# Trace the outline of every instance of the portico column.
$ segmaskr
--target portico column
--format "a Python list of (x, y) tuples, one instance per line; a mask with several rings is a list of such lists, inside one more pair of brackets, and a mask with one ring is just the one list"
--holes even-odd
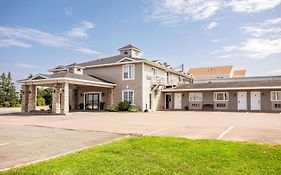
[(60, 109), (60, 89), (59, 84), (55, 84), (53, 88), (52, 99), (52, 113), (57, 114), (59, 114), (61, 112)]
[(34, 85), (29, 85), (28, 100), (28, 110), (27, 110), (28, 112), (33, 111), (35, 111), (36, 107), (36, 86)]
[(113, 104), (113, 98), (114, 92), (113, 88), (111, 88), (109, 89), (108, 98), (108, 103), (107, 108), (110, 109), (110, 108)]
[(63, 88), (63, 109), (62, 113), (64, 114), (68, 114), (69, 112), (69, 83), (65, 82), (67, 83), (64, 83)]
[(21, 93), (22, 97), (21, 95), (22, 98), (21, 103), (21, 112), (28, 112), (28, 99), (29, 89), (28, 85), (22, 85), (22, 89)]

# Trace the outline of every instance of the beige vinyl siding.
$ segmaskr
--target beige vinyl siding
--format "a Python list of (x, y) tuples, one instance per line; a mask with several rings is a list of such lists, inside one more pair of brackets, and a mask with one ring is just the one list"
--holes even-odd
[[(142, 109), (142, 68), (141, 63), (136, 63), (135, 66), (135, 78), (132, 80), (122, 80), (122, 66), (124, 65), (116, 65), (101, 67), (88, 68), (84, 70), (84, 74), (88, 74), (93, 75), (106, 80), (112, 82), (116, 84), (116, 86), (114, 89), (113, 104), (117, 104), (122, 101), (122, 91), (125, 90), (133, 90), (134, 92), (134, 102), (136, 106), (140, 109)], [(128, 64), (133, 64), (132, 62), (128, 62)]]

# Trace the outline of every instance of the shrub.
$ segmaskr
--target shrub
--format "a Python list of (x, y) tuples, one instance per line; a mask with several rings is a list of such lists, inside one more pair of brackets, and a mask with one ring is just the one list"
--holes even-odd
[(46, 104), (45, 103), (45, 99), (43, 97), (39, 97), (37, 100), (37, 106), (45, 106)]
[(118, 106), (120, 111), (128, 111), (128, 110), (130, 107), (131, 106), (129, 102), (125, 101), (124, 102), (120, 102)]
[(112, 107), (108, 110), (111, 112), (115, 112), (119, 111), (119, 107), (116, 105), (112, 105), (114, 106), (110, 106)]
[(130, 112), (139, 112), (139, 109), (137, 107), (133, 106), (132, 106), (127, 110)]

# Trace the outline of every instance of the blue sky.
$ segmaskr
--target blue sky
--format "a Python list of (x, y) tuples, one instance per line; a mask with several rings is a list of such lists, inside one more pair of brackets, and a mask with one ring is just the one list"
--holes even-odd
[(21, 1), (17, 0), (0, 0), (0, 72), (11, 71), (16, 80), (24, 78), (29, 74), (44, 73), (49, 69), (56, 66), (87, 61), (117, 54), (117, 49), (130, 43), (142, 49), (144, 58), (166, 61), (175, 67), (185, 63), (185, 68), (220, 65), (234, 65), (236, 69), (247, 69), (248, 76), (281, 74), (281, 0), (144, 0), (106, 0), (84, 1), (70, 0), (50, 0), (46, 1), (32, 0)]

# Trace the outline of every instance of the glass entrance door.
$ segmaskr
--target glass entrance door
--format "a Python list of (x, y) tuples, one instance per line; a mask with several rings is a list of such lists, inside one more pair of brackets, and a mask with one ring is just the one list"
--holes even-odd
[(99, 110), (100, 108), (100, 94), (98, 93), (87, 93), (89, 94), (85, 94), (85, 109), (88, 110)]

